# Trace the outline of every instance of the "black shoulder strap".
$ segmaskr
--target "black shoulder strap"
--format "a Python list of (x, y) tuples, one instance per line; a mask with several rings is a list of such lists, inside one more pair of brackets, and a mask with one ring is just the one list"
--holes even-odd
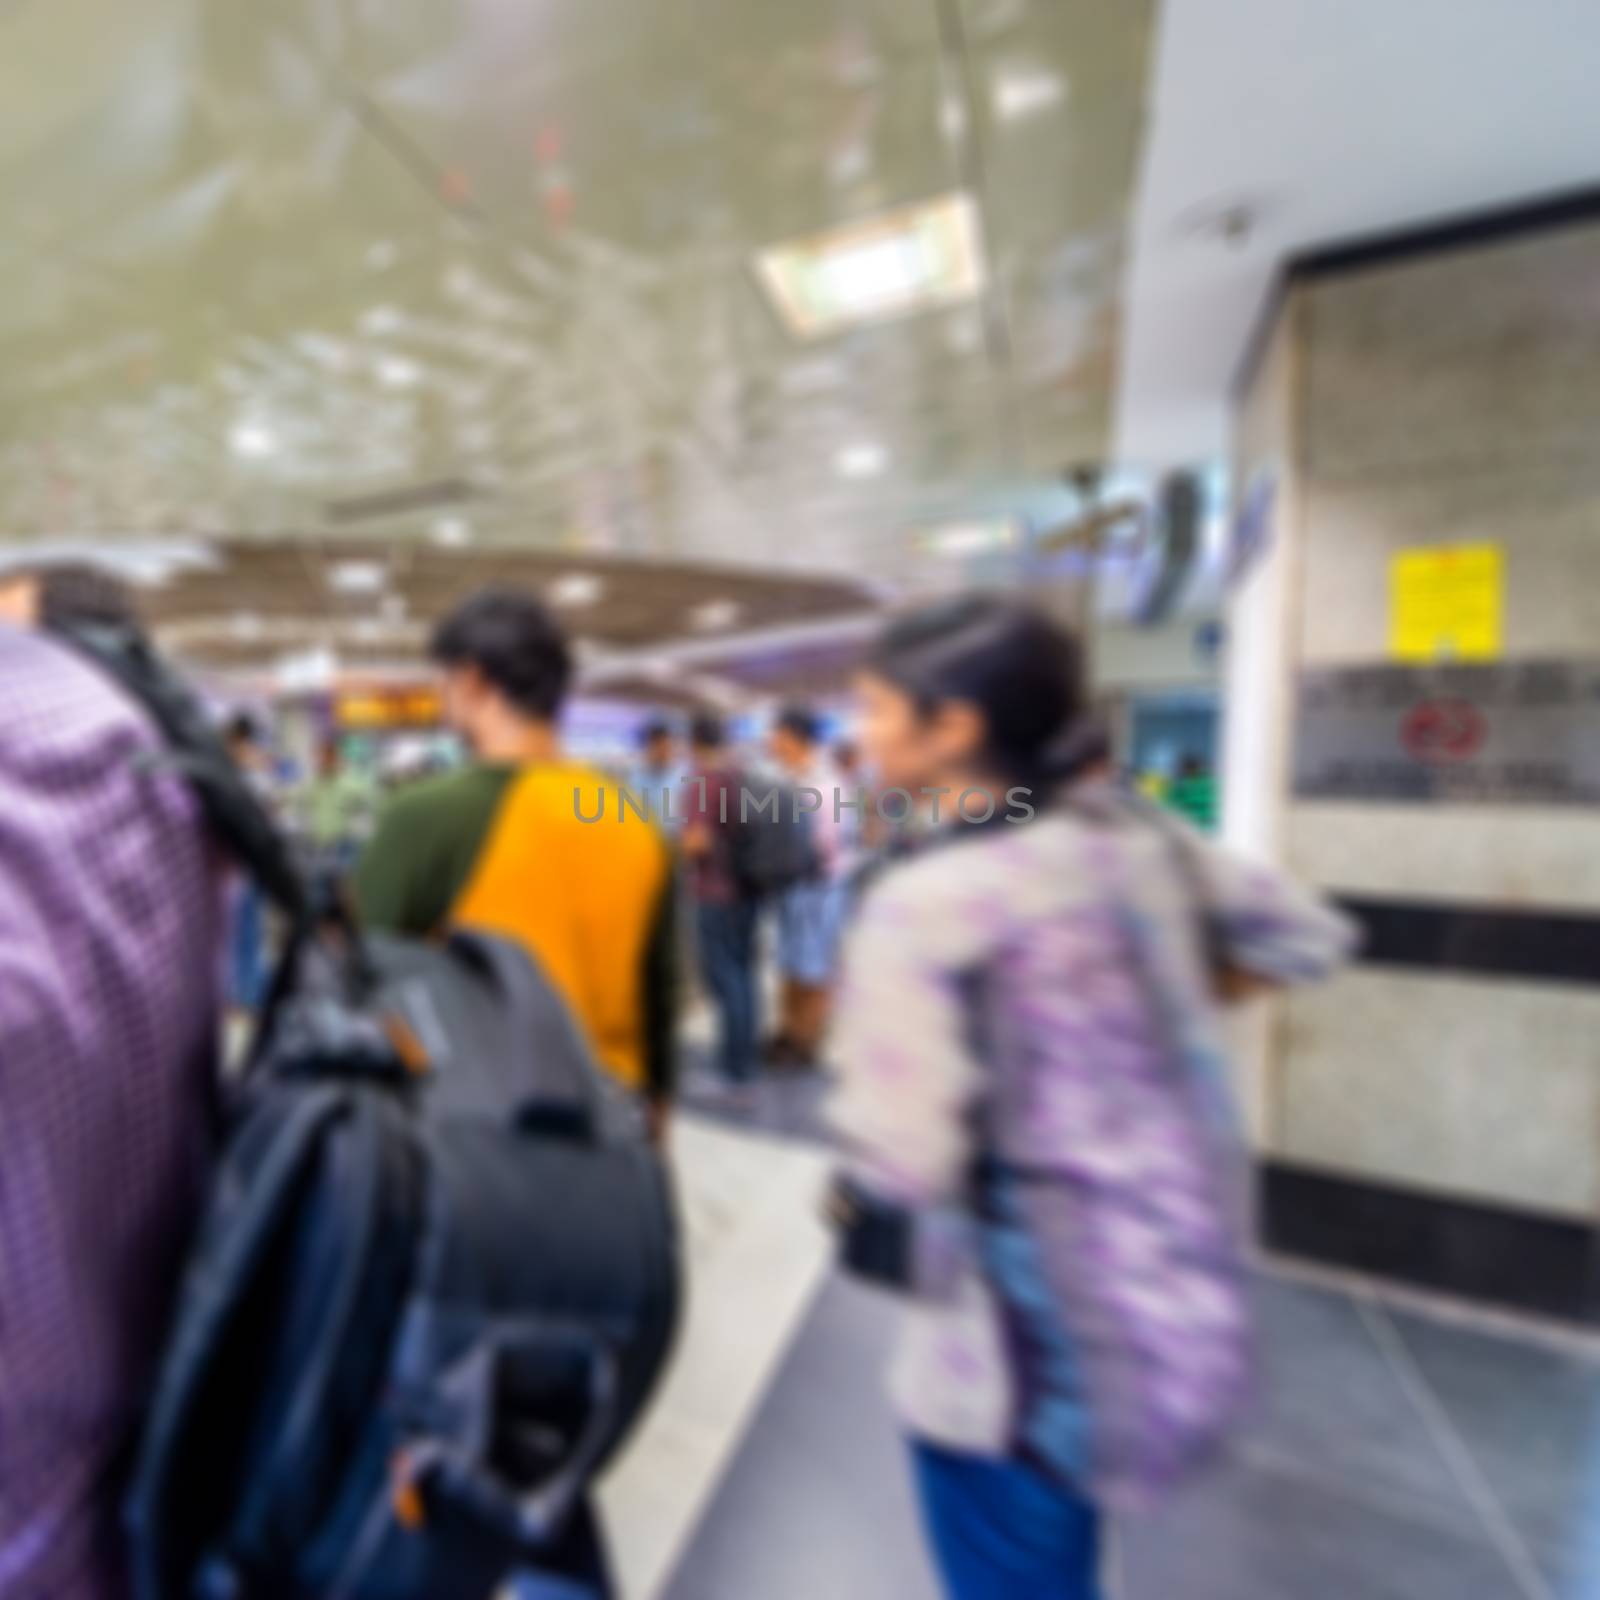
[(52, 632), (94, 663), (149, 715), (167, 743), (173, 767), (182, 773), (196, 795), (208, 825), (225, 850), (298, 927), (309, 915), (310, 897), (284, 837), (270, 813), (239, 772), (196, 694), (133, 625), (108, 623), (54, 624)]

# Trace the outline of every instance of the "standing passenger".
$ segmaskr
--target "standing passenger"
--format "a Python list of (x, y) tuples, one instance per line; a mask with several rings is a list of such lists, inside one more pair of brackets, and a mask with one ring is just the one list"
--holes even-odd
[(816, 877), (784, 890), (777, 903), (777, 964), (782, 987), (779, 1026), (767, 1049), (774, 1062), (803, 1068), (816, 1065), (828, 1021), (836, 967), (842, 903), (840, 877), (846, 866), (842, 845), (847, 818), (856, 816), (840, 803), (858, 796), (844, 789), (838, 774), (819, 743), (819, 720), (807, 707), (792, 706), (779, 713), (770, 736), (770, 753), (785, 779), (799, 790), (811, 791), (821, 799), (810, 820), (817, 861)]
[(740, 823), (744, 777), (726, 751), (723, 724), (712, 714), (696, 715), (691, 728), (691, 775), (687, 785), (683, 841), (695, 911), (695, 935), (703, 981), (718, 1015), (717, 1069), (723, 1086), (743, 1103), (749, 1101), (756, 1076), (759, 1003), (756, 965), (757, 903), (739, 881), (734, 862), (734, 830)]
[(1251, 1375), (1244, 1261), (1229, 1205), (1230, 1152), (1218, 994), (1323, 977), (1351, 943), (1344, 920), (1269, 869), (1228, 855), (1105, 780), (1104, 741), (1088, 719), (1076, 642), (1042, 613), (980, 597), (920, 611), (889, 627), (860, 681), (862, 745), (885, 785), (947, 790), (951, 822), (868, 888), (849, 942), (834, 1054), (842, 1081), (833, 1114), (847, 1151), (835, 1206), (855, 1265), (913, 1297), (895, 1378), (932, 1542), (953, 1600), (1095, 1600), (1097, 1576), (1101, 1507), (1141, 1502), (1186, 1476), (1227, 1431)]
[(686, 771), (678, 756), (677, 742), (671, 724), (660, 718), (652, 718), (642, 729), (639, 737), (640, 758), (628, 779), (630, 791), (671, 834), (681, 830), (685, 797), (683, 790)]
[(634, 811), (622, 814), (620, 789), (598, 772), (563, 756), (557, 725), (573, 672), (568, 642), (538, 600), (516, 589), (487, 589), (468, 600), (439, 625), (432, 652), (443, 672), (445, 716), (476, 757), (472, 767), (409, 786), (392, 797), (356, 872), (356, 900), (366, 923), (377, 928), (425, 938), (458, 926), (499, 934), (521, 943), (567, 1003), (602, 1064), (644, 1102), (654, 1136), (664, 1136), (675, 1076), (674, 872), (670, 849), (658, 828)]
[[(153, 1382), (182, 1257), (206, 1177), (217, 1031), (220, 888), (198, 806), (181, 777), (157, 769), (163, 743), (148, 719), (91, 666), (57, 642), (7, 624), (0, 624), (0, 1120), (0, 1589), (2, 1600), (122, 1600), (127, 1580), (120, 1512), (128, 1452)], [(0, 584), (0, 616), (22, 622), (50, 619), (35, 579)]]

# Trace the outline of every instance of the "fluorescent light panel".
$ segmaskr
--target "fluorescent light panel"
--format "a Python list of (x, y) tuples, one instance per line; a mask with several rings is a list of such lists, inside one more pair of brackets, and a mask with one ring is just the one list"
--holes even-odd
[(714, 632), (730, 628), (742, 618), (743, 608), (739, 603), (730, 599), (714, 599), (695, 606), (690, 613), (690, 624), (697, 632)]
[(460, 547), (470, 542), (472, 535), (470, 526), (463, 517), (445, 516), (435, 520), (432, 529), (432, 538), (436, 544), (448, 547)]
[(552, 605), (565, 608), (574, 608), (592, 605), (600, 599), (604, 591), (604, 581), (597, 576), (582, 572), (568, 574), (552, 582), (548, 591), (548, 597)]
[(886, 470), (888, 463), (888, 452), (882, 445), (872, 441), (862, 441), (840, 448), (835, 457), (835, 468), (840, 476), (850, 479), (865, 479), (879, 476)]
[(1018, 525), (1008, 518), (950, 524), (925, 530), (916, 536), (916, 545), (923, 554), (949, 558), (961, 558), (1015, 547), (1018, 541)]
[(387, 582), (387, 569), (384, 562), (349, 560), (332, 563), (328, 569), (328, 583), (337, 592), (347, 594), (371, 594), (383, 590)]
[(791, 333), (812, 340), (854, 325), (885, 321), (972, 299), (982, 291), (986, 278), (976, 210), (970, 196), (959, 192), (768, 249), (757, 257), (757, 270)]

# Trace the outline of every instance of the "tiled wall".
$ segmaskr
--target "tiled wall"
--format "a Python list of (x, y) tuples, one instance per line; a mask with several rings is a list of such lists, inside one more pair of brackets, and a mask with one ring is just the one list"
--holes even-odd
[[(1506, 656), (1600, 655), (1600, 224), (1496, 242), (1313, 278), (1291, 288), (1275, 342), (1241, 413), (1240, 460), (1281, 451), (1292, 492), (1279, 507), (1280, 592), (1240, 596), (1235, 615), (1271, 610), (1288, 640), (1278, 656), (1285, 684), (1300, 667), (1381, 661), (1386, 653), (1389, 556), (1404, 546), (1491, 538), (1506, 547)], [(1268, 1153), (1334, 1172), (1580, 1218), (1600, 1211), (1600, 987), (1369, 967), (1329, 991), (1291, 1001), (1269, 1036), (1257, 1071), (1258, 1132)], [(1600, 912), (1600, 812), (1550, 808), (1295, 803), (1279, 763), (1251, 804), (1278, 829), (1281, 853), (1325, 888), (1389, 897), (1489, 903), (1510, 909)], [(1234, 672), (1233, 697), (1263, 692)]]

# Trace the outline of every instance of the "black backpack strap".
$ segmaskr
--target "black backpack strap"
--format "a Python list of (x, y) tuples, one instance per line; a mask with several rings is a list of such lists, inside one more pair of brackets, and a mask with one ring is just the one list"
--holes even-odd
[(181, 772), (196, 795), (210, 829), (235, 862), (259, 883), (264, 892), (298, 925), (310, 915), (309, 897), (286, 841), (270, 813), (239, 772), (196, 694), (134, 625), (114, 623), (54, 624), (52, 632), (94, 663), (151, 717), (167, 744), (172, 765)]
[[(299, 975), (306, 950), (328, 908), (318, 908), (279, 825), (233, 761), (199, 697), (134, 624), (113, 622), (57, 622), (49, 631), (88, 660), (146, 712), (166, 743), (166, 752), (150, 761), (179, 773), (195, 795), (208, 828), (230, 859), (255, 881), (288, 920), (288, 935), (258, 1020), (246, 1067), (262, 1059), (283, 1003)], [(360, 971), (360, 940), (347, 921), (351, 972)]]

